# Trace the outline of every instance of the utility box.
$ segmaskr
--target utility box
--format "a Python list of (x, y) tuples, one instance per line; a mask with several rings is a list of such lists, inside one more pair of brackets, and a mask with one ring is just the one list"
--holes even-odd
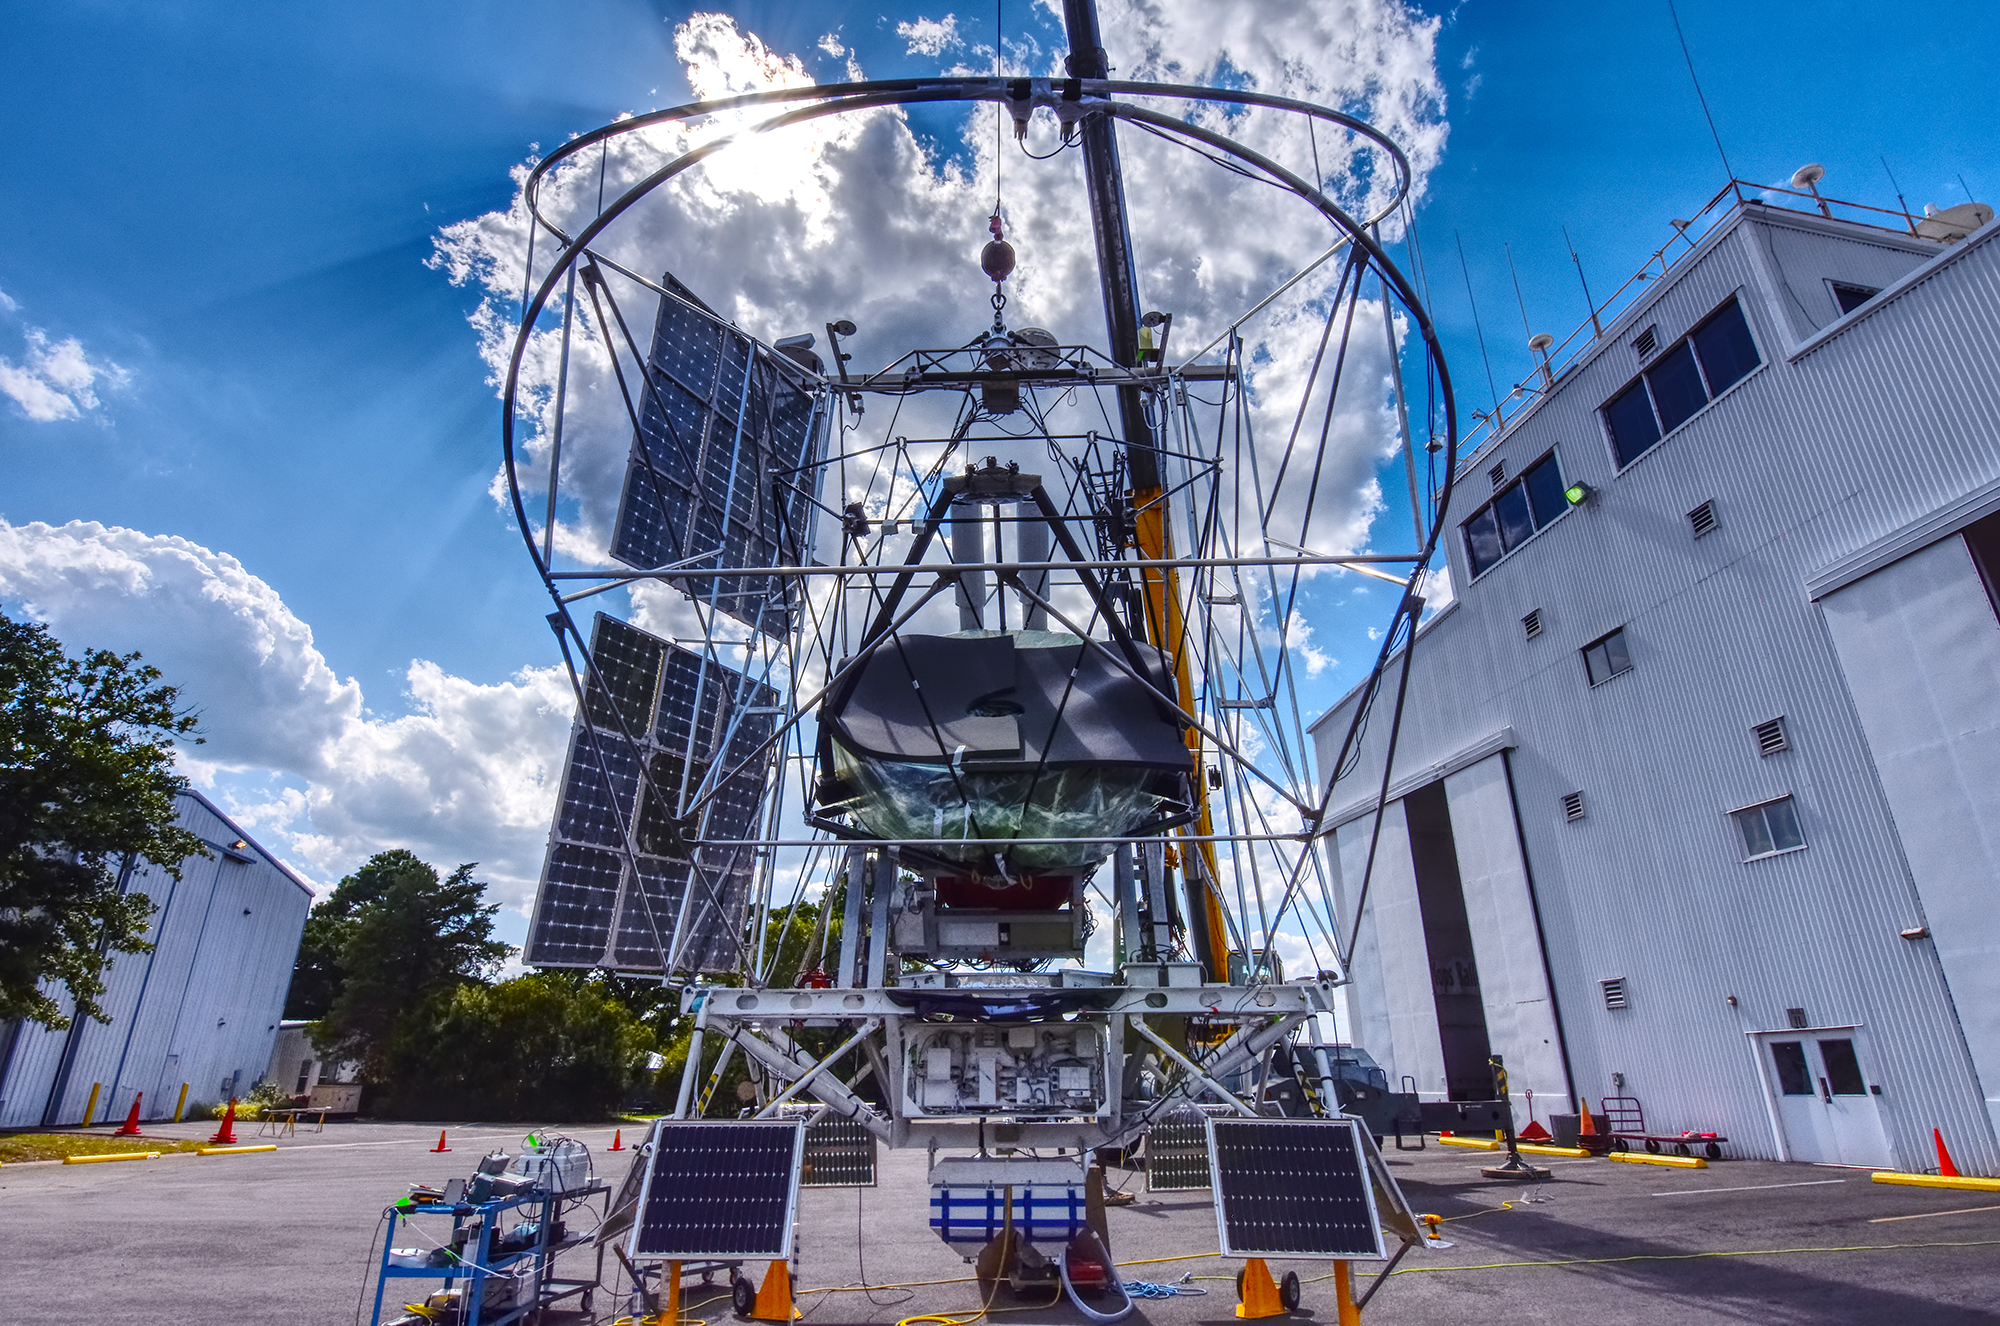
[(308, 1098), (309, 1108), (335, 1114), (358, 1114), (362, 1087), (357, 1084), (321, 1083), (313, 1087)]

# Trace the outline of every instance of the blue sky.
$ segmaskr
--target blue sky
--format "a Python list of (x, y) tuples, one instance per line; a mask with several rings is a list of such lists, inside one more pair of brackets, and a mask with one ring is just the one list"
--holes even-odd
[[(411, 713), (412, 659), (473, 687), (495, 687), (553, 660), (542, 595), (510, 524), (487, 493), (497, 457), (497, 406), (466, 317), (481, 296), (424, 265), (440, 227), (508, 206), (511, 169), (538, 145), (687, 95), (672, 36), (686, 8), (590, 0), (564, 5), (13, 4), (0, 50), (0, 114), (15, 154), (0, 202), (0, 358), (22, 371), (71, 338), (99, 373), (70, 417), (41, 420), (0, 399), (0, 517), (11, 526), (93, 520), (231, 556), (306, 626), (329, 675), (313, 683), (385, 724)], [(1530, 368), (1505, 250), (1510, 245), (1533, 327), (1563, 335), (1586, 315), (1559, 227), (1566, 225), (1600, 296), (1631, 272), (1725, 179), (1662, 0), (1566, 7), (1468, 2), (1433, 14), (1448, 136), (1417, 219), (1463, 405), (1483, 409), (1487, 392), (1453, 240), (1461, 236), (1500, 390)], [(1743, 5), (1681, 0), (1681, 20), (1737, 175), (1775, 184), (1808, 160), (1825, 163), (1827, 195), (1894, 206), (1884, 157), (1914, 209), (2000, 195), (2000, 151), (1984, 101), (2000, 73), (1995, 11), (1975, 3), (1930, 5), (1914, 20), (1851, 3)], [(955, 14), (964, 49), (916, 53), (897, 25), (955, 13), (950, 6), (713, 5), (827, 82), (842, 66), (816, 44), (831, 31), (873, 77), (932, 70), (991, 39), (991, 8)], [(19, 612), (26, 583), (43, 584), (41, 608), (73, 640), (198, 659), (172, 639), (172, 615), (53, 600), (45, 582), (16, 578), (0, 602)], [(334, 831), (263, 812), (321, 876), (408, 826), (391, 813)], [(225, 764), (270, 763), (276, 775), (214, 774), (253, 803), (325, 777), (246, 742)], [(420, 841), (439, 855), (481, 853), (473, 815)], [(1328, 639), (1340, 663), (1321, 680), (1329, 699), (1356, 676), (1366, 641)], [(1047, 15), (1010, 0), (1007, 35), (1054, 41)]]

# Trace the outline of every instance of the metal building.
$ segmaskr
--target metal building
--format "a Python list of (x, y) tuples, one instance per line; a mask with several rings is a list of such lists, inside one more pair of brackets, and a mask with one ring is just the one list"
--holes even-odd
[[(1639, 1097), (1651, 1131), (1724, 1131), (1735, 1155), (1929, 1169), (1936, 1127), (1965, 1173), (2000, 1174), (2000, 617), (2000, 228), (1971, 203), (1928, 220), (1822, 202), (1809, 166), (1788, 198), (1732, 185), (1569, 343), (1536, 342), (1544, 367), (1485, 418), (1445, 509), (1453, 600), (1419, 634), (1379, 838), (1373, 814), (1396, 671), (1356, 747), (1357, 789), (1325, 819), (1347, 918), (1361, 917), (1345, 1029), (1427, 1099), (1490, 1096), (1489, 1052), (1508, 1066), (1517, 1120), (1575, 1110), (1576, 1098)], [(1322, 777), (1338, 758), (1358, 697), (1350, 694), (1314, 726)]]
[(178, 825), (204, 840), (212, 855), (187, 859), (178, 882), (157, 866), (142, 862), (121, 879), (122, 890), (147, 894), (156, 905), (148, 938), (155, 946), (151, 953), (117, 955), (107, 968), (102, 1004), (110, 1023), (74, 1019), (66, 1032), (31, 1023), (0, 1024), (0, 1127), (79, 1125), (124, 1118), (136, 1092), (143, 1092), (142, 1118), (172, 1118), (181, 1107), (210, 1104), (247, 1090), (267, 1069), (311, 896), (311, 889), (192, 788), (180, 795)]

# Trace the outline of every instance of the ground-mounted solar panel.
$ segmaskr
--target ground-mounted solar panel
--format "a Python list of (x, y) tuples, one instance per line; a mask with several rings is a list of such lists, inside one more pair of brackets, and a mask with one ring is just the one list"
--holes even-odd
[(740, 1121), (664, 1121), (655, 1130), (627, 1253), (633, 1260), (776, 1260), (790, 1257), (804, 1133), (802, 1120)]
[(1288, 1258), (1379, 1258), (1385, 1255), (1367, 1146), (1358, 1119), (1271, 1120), (1236, 1117), (1208, 1120), (1209, 1156), (1221, 1250), (1226, 1256)]
[(1211, 1185), (1209, 1166), (1207, 1123), (1209, 1114), (1196, 1104), (1185, 1104), (1164, 1113), (1150, 1125), (1144, 1141), (1144, 1153), (1148, 1191), (1186, 1191), (1208, 1189)]
[(832, 1115), (828, 1115), (806, 1126), (800, 1184), (809, 1187), (874, 1187), (877, 1182), (877, 1137), (866, 1126), (855, 1120)]
[(584, 704), (574, 723), (560, 798), (525, 956), (530, 965), (607, 967), (635, 971), (726, 971), (736, 967), (755, 864), (754, 849), (706, 843), (757, 837), (772, 758), (762, 748), (778, 723), (778, 692), (744, 673), (600, 613), (594, 625)]
[[(806, 556), (825, 419), (815, 394), (802, 388), (800, 376), (781, 358), (720, 320), (668, 274), (648, 357), (638, 432), (631, 451), (611, 551), (625, 565), (650, 570), (695, 558), (711, 568), (801, 564)], [(673, 582), (700, 602), (774, 637), (789, 634), (799, 605), (797, 585), (772, 575), (697, 577)]]

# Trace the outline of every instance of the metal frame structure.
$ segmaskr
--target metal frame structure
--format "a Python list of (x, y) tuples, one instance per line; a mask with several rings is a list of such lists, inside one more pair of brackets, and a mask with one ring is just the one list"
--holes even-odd
[[(1205, 1096), (1243, 1115), (1257, 1114), (1270, 1049), (1332, 1005), (1348, 957), (1315, 836), (1349, 752), (1317, 776), (1310, 766), (1288, 642), (1306, 572), (1336, 568), (1394, 582), (1401, 591), (1346, 747), (1413, 646), (1439, 530), (1414, 509), (1417, 546), (1407, 553), (1312, 552), (1309, 526), (1275, 531), (1270, 517), (1287, 482), (1318, 487), (1322, 458), (1307, 422), (1318, 381), (1330, 424), (1366, 279), (1378, 284), (1407, 448), (1409, 431), (1391, 303), (1407, 318), (1432, 395), (1424, 432), (1443, 467), (1433, 498), (1448, 492), (1460, 446), (1450, 381), (1430, 318), (1376, 233), (1407, 200), (1411, 170), (1394, 143), (1364, 122), (1331, 109), (1253, 91), (1108, 80), (1090, 0), (1066, 0), (1073, 78), (930, 78), (790, 88), (661, 110), (578, 136), (535, 166), (524, 186), (532, 230), (522, 318), (503, 386), (503, 457), (517, 522), (543, 582), (582, 714), (607, 684), (571, 606), (643, 580), (675, 585), (693, 601), (705, 665), (779, 695), (768, 736), (666, 789), (635, 761), (637, 788), (618, 828), (629, 875), (639, 854), (637, 808), (656, 797), (698, 863), (661, 935), (680, 935), (704, 881), (702, 854), (752, 853), (757, 863), (729, 985), (690, 978), (681, 995), (695, 1035), (675, 1115), (700, 1114), (704, 1037), (726, 1039), (708, 1087), (739, 1052), (763, 1081), (758, 1118), (803, 1101), (858, 1121), (890, 1145), (1088, 1148), (1130, 1141), (1164, 1108)], [(924, 104), (994, 105), (1013, 118), (1018, 136), (1039, 113), (1081, 148), (1109, 329), (1108, 350), (994, 330), (959, 348), (915, 349), (876, 371), (851, 376), (835, 336), (834, 368), (754, 342), (750, 351), (810, 400), (830, 444), (768, 482), (792, 486), (811, 513), (783, 565), (734, 566), (712, 549), (658, 567), (559, 566), (556, 542), (566, 376), (557, 382), (543, 521), (532, 520), (517, 438), (524, 358), (543, 321), (561, 311), (565, 373), (573, 318), (591, 318), (612, 361), (636, 436), (657, 385), (613, 290), (679, 304), (741, 338), (670, 279), (655, 281), (611, 260), (600, 240), (649, 196), (738, 141), (836, 115)], [(1083, 833), (1029, 830), (1029, 804), (1054, 773), (1044, 752), (1010, 832), (983, 832), (961, 779), (962, 742), (945, 766), (964, 807), (960, 832), (878, 833), (830, 792), (826, 724), (868, 673), (955, 602), (964, 637), (1059, 638), (1076, 658), (1055, 709), (1061, 725), (1085, 662), (1152, 706), (1186, 755), (1185, 781), (1147, 816)], [(1169, 315), (1140, 315), (1115, 131), (1121, 123), (1168, 140), (1306, 203), (1333, 228), (1332, 247), (1178, 365), (1164, 355)], [(1261, 474), (1244, 403), (1243, 323), (1336, 257), (1322, 335), (1279, 473)], [(1196, 121), (1196, 102), (1293, 115), (1365, 141), (1399, 181), (1381, 214), (1357, 219), (1293, 169)], [(641, 179), (571, 234), (541, 204), (551, 174), (624, 134), (768, 109), (768, 119), (695, 145)], [(936, 938), (957, 916), (938, 882), (966, 866), (968, 842), (989, 846), (995, 886), (1014, 886), (1023, 859), (1070, 861), (1064, 939), (1048, 926), (1009, 949), (1029, 913), (1005, 910), (962, 944)], [(956, 421), (938, 437), (853, 443), (865, 399), (928, 396), (956, 401)], [(815, 888), (824, 903), (812, 971), (778, 970), (768, 933), (781, 877), (795, 883), (786, 928)], [(706, 837), (701, 816), (732, 778), (754, 777), (770, 789), (754, 837)], [(1316, 971), (1286, 983), (1253, 961), (1232, 984), (1230, 954), (1265, 949), (1289, 919), (1313, 936)], [(1018, 1050), (1059, 1072), (1072, 1097), (999, 1099), (997, 1055)], [(719, 585), (781, 584), (792, 629), (775, 634), (718, 606)], [(1098, 974), (1050, 961), (1080, 955), (1094, 891), (1117, 929), (1118, 971)], [(946, 462), (1026, 442), (1047, 450), (1047, 480), (991, 459), (952, 471)], [(946, 1060), (976, 1100), (925, 1112), (931, 1074)], [(562, 248), (537, 281), (532, 237), (545, 228)], [(798, 1026), (835, 1026), (831, 1053), (804, 1049)], [(654, 973), (698, 978), (665, 940)], [(1065, 427), (1064, 416), (1096, 408), (1107, 428)], [(837, 956), (825, 915), (845, 902)], [(925, 709), (929, 735), (947, 752), (946, 724)], [(1165, 1082), (1150, 1090), (1138, 1072), (1148, 1058)], [(885, 1110), (856, 1089), (871, 1074)], [(858, 475), (869, 501), (845, 501)]]

